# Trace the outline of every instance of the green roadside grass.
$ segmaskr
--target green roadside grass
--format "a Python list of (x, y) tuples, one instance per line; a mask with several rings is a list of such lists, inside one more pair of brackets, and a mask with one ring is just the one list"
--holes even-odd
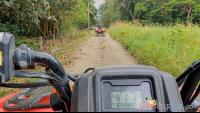
[(127, 47), (131, 55), (135, 56), (139, 61), (141, 64), (154, 66), (160, 70), (161, 71), (165, 71), (171, 74), (175, 77), (178, 77), (193, 61), (198, 60), (200, 59), (200, 30), (199, 26), (193, 25), (191, 25), (185, 26), (181, 24), (174, 26), (157, 26), (151, 25), (147, 26), (143, 26), (139, 24), (135, 24), (123, 22), (118, 21), (110, 26), (109, 31), (110, 35), (115, 39), (122, 43), (125, 47)]
[[(60, 39), (59, 42), (56, 42), (56, 45), (53, 47), (48, 48), (48, 50), (53, 50), (51, 49), (59, 48), (60, 50), (52, 54), (63, 66), (68, 64), (73, 63), (73, 55), (75, 54), (77, 46), (78, 46), (83, 42), (94, 35), (94, 30), (91, 30), (89, 35), (87, 32), (83, 32), (78, 35), (79, 36), (72, 38), (74, 39), (67, 40), (64, 38), (63, 37), (64, 44), (63, 42), (63, 46), (60, 46)], [(18, 78), (14, 77), (7, 83), (19, 83), (17, 84), (30, 83), (37, 82), (43, 79), (31, 78)], [(22, 88), (6, 88), (0, 87), (0, 98), (6, 97), (7, 96), (13, 93), (19, 92), (20, 91), (24, 89)], [(20, 45), (22, 43), (26, 43), (29, 47), (33, 47), (35, 51), (36, 50), (39, 51), (39, 46), (38, 42), (34, 40), (32, 41), (28, 41), (28, 39), (24, 40), (19, 40), (17, 44), (18, 45)], [(36, 69), (32, 70), (25, 70), (23, 71), (36, 72), (45, 72), (45, 68), (40, 66), (37, 66)], [(50, 51), (45, 51), (46, 53), (50, 53)], [(33, 45), (30, 44), (34, 43), (33, 44)]]

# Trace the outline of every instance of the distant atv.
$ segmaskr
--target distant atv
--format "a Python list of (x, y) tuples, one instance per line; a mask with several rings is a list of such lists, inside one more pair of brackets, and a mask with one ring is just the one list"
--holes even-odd
[(97, 27), (96, 26), (95, 32), (95, 36), (97, 36), (101, 34), (103, 34), (103, 36), (105, 36), (105, 32), (106, 32), (105, 28), (100, 29)]

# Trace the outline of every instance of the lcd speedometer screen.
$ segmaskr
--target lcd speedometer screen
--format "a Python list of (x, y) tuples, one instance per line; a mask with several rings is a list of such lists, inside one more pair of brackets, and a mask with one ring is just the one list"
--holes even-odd
[(152, 90), (150, 82), (141, 80), (141, 82), (138, 82), (140, 84), (132, 85), (127, 85), (125, 84), (137, 82), (131, 80), (120, 80), (124, 83), (122, 85), (118, 85), (116, 81), (115, 83), (116, 80), (110, 80), (102, 83), (102, 93), (101, 97), (102, 103), (102, 110), (105, 111), (127, 111), (138, 110), (142, 110), (142, 108), (147, 106), (148, 103), (146, 99), (148, 97), (153, 97), (155, 96), (151, 93), (152, 91)]
[(142, 103), (142, 96), (140, 91), (122, 91), (120, 92), (111, 92), (111, 100), (112, 108), (140, 108), (140, 103)]

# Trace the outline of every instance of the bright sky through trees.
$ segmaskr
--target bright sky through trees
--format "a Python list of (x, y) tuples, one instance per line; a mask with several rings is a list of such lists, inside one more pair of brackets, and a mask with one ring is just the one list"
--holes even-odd
[(96, 8), (100, 8), (98, 7), (106, 1), (103, 0), (95, 0), (95, 4), (94, 4)]

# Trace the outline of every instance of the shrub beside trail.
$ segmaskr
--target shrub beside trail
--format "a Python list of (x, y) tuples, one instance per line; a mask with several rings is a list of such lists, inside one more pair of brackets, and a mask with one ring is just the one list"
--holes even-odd
[(181, 24), (179, 24), (175, 26), (155, 26), (151, 25), (147, 26), (143, 26), (139, 24), (135, 24), (122, 22), (117, 22), (111, 25), (109, 30), (112, 37), (120, 42), (126, 47), (129, 49), (130, 53), (138, 59), (140, 63), (157, 67), (160, 71), (165, 71), (177, 77), (194, 61), (200, 59), (200, 44), (199, 46), (200, 40), (200, 30), (199, 26), (191, 25), (185, 26)]

